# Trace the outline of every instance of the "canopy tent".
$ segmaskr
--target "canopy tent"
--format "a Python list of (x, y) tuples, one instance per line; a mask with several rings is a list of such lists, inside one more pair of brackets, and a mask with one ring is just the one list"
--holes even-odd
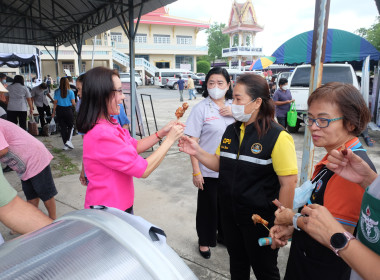
[[(376, 61), (380, 60), (380, 53), (375, 47), (362, 37), (346, 31), (335, 29), (328, 29), (325, 58), (325, 63), (338, 62), (358, 61), (362, 61), (369, 55), (370, 59)], [(311, 61), (312, 44), (313, 36), (313, 31), (309, 31), (300, 34), (290, 39), (280, 46), (272, 55), (277, 58), (276, 62), (280, 64), (295, 64), (310, 63)]]
[(38, 55), (36, 54), (28, 54), (4, 53), (0, 53), (0, 67), (5, 65), (12, 68), (16, 68), (34, 63), (38, 66)]
[[(1, 1), (0, 18), (0, 37), (2, 43), (25, 44), (31, 45), (54, 46), (54, 56), (49, 53), (55, 61), (56, 67), (56, 72), (58, 77), (58, 48), (60, 45), (71, 46), (78, 55), (78, 65), (82, 65), (81, 60), (82, 47), (84, 40), (88, 39), (117, 26), (121, 26), (129, 39), (130, 60), (134, 62), (134, 41), (141, 16), (177, 0), (67, 0), (63, 1), (57, 0), (13, 0), (11, 1)], [(134, 63), (130, 63), (131, 83), (131, 108), (135, 108), (136, 104), (136, 92), (134, 80)], [(135, 135), (135, 127), (134, 116), (132, 113), (131, 118), (131, 133), (134, 138)], [(138, 18), (135, 29), (134, 22), (134, 18)]]

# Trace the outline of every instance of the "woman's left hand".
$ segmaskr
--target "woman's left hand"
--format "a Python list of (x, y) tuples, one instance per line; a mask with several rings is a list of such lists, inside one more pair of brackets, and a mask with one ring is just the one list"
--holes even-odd
[(231, 106), (225, 106), (219, 109), (219, 111), (220, 115), (225, 116), (232, 116), (232, 113)]
[(272, 239), (272, 243), (271, 247), (272, 249), (276, 249), (285, 246), (287, 243), (288, 239), (290, 239), (292, 235), (294, 230), (293, 227), (289, 226), (275, 225), (270, 229), (270, 233), (269, 235)]

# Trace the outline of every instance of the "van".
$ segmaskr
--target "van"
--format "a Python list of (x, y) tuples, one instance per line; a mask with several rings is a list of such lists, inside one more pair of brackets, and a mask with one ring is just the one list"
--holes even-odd
[[(296, 126), (288, 128), (289, 132), (297, 132), (304, 121), (305, 116), (306, 117), (308, 108), (307, 103), (309, 95), (309, 85), (310, 79), (311, 65), (301, 65), (296, 67), (289, 79), (288, 83), (290, 87), (290, 91), (295, 102), (298, 117)], [(353, 67), (349, 64), (324, 64), (323, 66), (322, 85), (331, 82), (339, 82), (343, 83), (350, 84), (359, 89), (359, 84), (355, 73)]]
[(176, 76), (188, 74), (195, 74), (189, 70), (183, 69), (159, 69), (159, 70), (155, 72), (154, 84), (159, 86), (162, 88), (163, 88), (167, 85), (166, 84), (167, 79), (162, 79), (165, 78), (175, 78)]
[[(119, 73), (120, 79), (123, 84), (123, 82), (130, 83), (130, 73)], [(138, 73), (135, 73), (135, 79), (136, 89), (139, 85), (140, 87), (143, 83), (141, 77)]]

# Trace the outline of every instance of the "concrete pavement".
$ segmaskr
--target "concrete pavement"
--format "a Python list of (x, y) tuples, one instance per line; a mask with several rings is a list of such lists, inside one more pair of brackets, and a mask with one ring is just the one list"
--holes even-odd
[[(162, 228), (167, 234), (167, 242), (185, 261), (200, 279), (229, 279), (228, 255), (225, 247), (220, 245), (211, 249), (212, 253), (211, 259), (206, 260), (201, 257), (198, 252), (195, 222), (197, 190), (192, 183), (192, 171), (189, 157), (178, 151), (178, 146), (173, 146), (160, 166), (146, 179), (135, 179), (135, 214), (141, 216), (150, 222)], [(54, 170), (55, 182), (59, 193), (56, 197), (58, 218), (66, 213), (83, 208), (85, 193), (85, 187), (80, 184), (78, 170), (71, 175), (60, 176)], [(180, 105), (178, 91), (162, 89), (155, 87), (139, 87), (138, 94), (142, 93), (151, 94), (152, 96), (157, 123), (159, 128), (175, 118), (174, 112)], [(73, 137), (74, 150), (57, 153), (62, 148), (63, 144), (59, 135), (53, 135), (49, 137), (38, 137), (53, 153), (65, 155), (81, 170), (82, 138), (78, 135)], [(380, 132), (370, 131), (370, 135), (378, 142), (374, 147), (367, 148), (370, 157), (374, 162), (376, 167), (380, 170)], [(21, 187), (21, 183), (14, 171), (4, 174), (12, 185), (18, 191), (18, 195), (25, 199)], [(293, 134), (296, 146), (299, 169), (301, 165), (303, 138), (303, 128), (299, 133)], [(285, 271), (289, 247), (285, 247), (280, 250), (278, 261), (282, 277)], [(155, 132), (150, 104), (146, 103), (147, 115), (151, 133)], [(0, 230), (6, 241), (14, 238), (4, 226), (0, 224)], [(322, 158), (325, 153), (324, 149), (315, 149), (315, 162)], [(198, 93), (196, 100), (189, 101), (184, 99), (190, 104), (190, 108), (203, 99)], [(182, 118), (184, 123), (189, 113), (189, 109)], [(52, 164), (58, 164), (57, 155)], [(147, 157), (151, 152), (145, 152), (142, 156)], [(40, 208), (46, 213), (45, 209), (42, 204)], [(256, 279), (252, 274), (251, 279)], [(140, 104), (142, 99), (138, 97)], [(183, 94), (187, 97), (187, 93)]]

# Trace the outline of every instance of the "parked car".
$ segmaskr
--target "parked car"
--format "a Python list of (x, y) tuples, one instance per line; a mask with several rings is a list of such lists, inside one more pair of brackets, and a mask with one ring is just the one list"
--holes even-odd
[(204, 73), (196, 73), (195, 75), (201, 78), (202, 77), (206, 77), (206, 74)]
[[(165, 79), (164, 83), (168, 88), (178, 90), (178, 84), (177, 82), (179, 78), (179, 75), (176, 75), (176, 77), (170, 78), (163, 78), (164, 81)], [(191, 74), (191, 76), (194, 81), (194, 85), (197, 92), (201, 92), (202, 88), (203, 82), (199, 77), (193, 74)], [(185, 85), (187, 85), (188, 75), (182, 75), (182, 79), (185, 81)]]
[[(304, 120), (307, 114), (307, 108), (308, 110), (307, 102), (309, 95), (309, 85), (310, 79), (311, 65), (300, 65), (295, 68), (293, 72), (288, 81), (293, 99), (295, 99), (295, 103), (298, 117), (296, 127), (289, 127), (289, 132), (297, 132)], [(323, 66), (322, 85), (331, 82), (339, 82), (351, 84), (359, 90), (359, 84), (355, 73), (353, 67), (349, 64), (324, 64)]]
[(194, 73), (186, 69), (182, 69), (176, 68), (174, 69), (158, 69), (156, 73), (155, 72), (154, 84), (159, 86), (162, 88), (166, 87), (166, 83), (168, 78), (174, 78), (178, 76), (179, 75), (185, 75), (192, 74)]
[[(130, 82), (130, 73), (119, 73), (121, 82)], [(135, 79), (136, 89), (139, 85), (140, 87), (143, 83), (141, 77), (138, 73), (135, 73)]]

